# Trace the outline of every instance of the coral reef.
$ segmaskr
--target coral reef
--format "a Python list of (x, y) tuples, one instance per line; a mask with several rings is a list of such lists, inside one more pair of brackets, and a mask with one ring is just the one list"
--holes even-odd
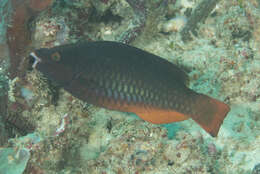
[(254, 168), (252, 172), (252, 174), (259, 174), (260, 172), (260, 164), (257, 164)]
[[(22, 152), (20, 157), (26, 162), (21, 168), (26, 166), (24, 174), (44, 173), (53, 174), (59, 173), (138, 174), (150, 174), (154, 173), (165, 174), (175, 173), (186, 174), (192, 173), (203, 174), (232, 174), (259, 173), (260, 149), (260, 114), (260, 50), (260, 2), (255, 0), (241, 1), (234, 0), (226, 1), (213, 1), (218, 4), (204, 12), (205, 18), (196, 19), (196, 24), (189, 23), (199, 4), (207, 1), (199, 0), (157, 0), (152, 2), (147, 0), (138, 1), (118, 0), (80, 0), (74, 1), (61, 0), (53, 2), (49, 7), (51, 1), (46, 1), (34, 4), (26, 9), (34, 9), (33, 13), (24, 9), (27, 4), (16, 2), (12, 25), (8, 30), (7, 36), (15, 36), (15, 40), (8, 40), (9, 45), (1, 41), (0, 69), (0, 94), (4, 95), (5, 101), (0, 97), (0, 143), (3, 147), (0, 152), (12, 153), (9, 159), (16, 161), (17, 152)], [(189, 75), (189, 86), (196, 91), (209, 95), (225, 102), (231, 106), (231, 111), (224, 121), (217, 138), (212, 138), (191, 120), (165, 125), (154, 125), (143, 121), (128, 113), (124, 113), (98, 108), (82, 102), (43, 78), (40, 73), (34, 70), (22, 74), (18, 68), (23, 56), (27, 55), (28, 47), (52, 47), (59, 44), (79, 42), (82, 40), (109, 40), (125, 42), (165, 58), (183, 68)], [(191, 34), (192, 40), (183, 43), (183, 35), (176, 21), (170, 21), (181, 16), (188, 19), (186, 25), (196, 26), (196, 36)], [(11, 60), (11, 78), (19, 76), (8, 84), (8, 78), (2, 68), (8, 67), (8, 60), (2, 65), (2, 57), (8, 57), (10, 52)], [(170, 23), (173, 30), (165, 32), (162, 26)], [(6, 35), (0, 24), (0, 38)], [(9, 98), (5, 96), (9, 87)], [(29, 22), (28, 29), (23, 23)], [(6, 138), (13, 138), (8, 143)], [(49, 9), (43, 11), (47, 5)], [(7, 128), (12, 129), (11, 133)]]
[(10, 52), (10, 77), (13, 78), (24, 73), (18, 72), (20, 71), (16, 69), (19, 67), (22, 60), (22, 57), (26, 55), (26, 47), (28, 47), (30, 43), (30, 31), (28, 28), (27, 29), (29, 20), (33, 18), (40, 11), (48, 7), (52, 2), (52, 0), (44, 1), (40, 0), (32, 1), (28, 1), (12, 0), (13, 16), (12, 14), (11, 20), (10, 27), (8, 27), (7, 32), (7, 41)]
[(182, 39), (183, 41), (187, 41), (191, 39), (190, 32), (191, 32), (195, 35), (196, 35), (196, 31), (195, 31), (199, 22), (201, 22), (205, 21), (205, 20), (210, 13), (215, 7), (218, 1), (219, 0), (205, 0), (201, 2), (193, 11), (187, 22), (187, 23), (184, 27), (181, 32)]
[(177, 32), (181, 30), (187, 22), (187, 19), (183, 16), (179, 16), (181, 17), (176, 17), (171, 19), (167, 21), (160, 25), (163, 25), (161, 26), (160, 27), (161, 31), (166, 33), (173, 32)]
[(6, 32), (8, 25), (9, 19), (11, 12), (11, 5), (10, 1), (6, 0), (1, 0), (0, 3), (0, 145), (3, 145), (7, 140), (8, 136), (5, 130), (4, 119), (3, 117), (7, 114), (7, 104), (8, 98), (7, 94), (8, 88), (8, 79), (7, 72), (9, 61), (9, 52), (7, 43)]
[(30, 156), (29, 151), (28, 153), (27, 149), (19, 149), (19, 151), (17, 152), (13, 151), (15, 150), (11, 148), (5, 148), (7, 149), (2, 149), (0, 150), (1, 156), (0, 160), (2, 161), (6, 161), (5, 163), (1, 163), (0, 167), (0, 171), (1, 173), (16, 174), (22, 174), (26, 166), (28, 160)]

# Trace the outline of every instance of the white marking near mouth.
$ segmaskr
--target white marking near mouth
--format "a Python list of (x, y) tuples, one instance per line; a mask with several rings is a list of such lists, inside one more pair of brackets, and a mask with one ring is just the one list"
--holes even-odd
[(37, 63), (41, 62), (41, 60), (33, 51), (31, 54), (30, 52), (30, 57), (31, 55), (34, 59), (34, 62), (32, 66), (34, 68), (36, 68)]

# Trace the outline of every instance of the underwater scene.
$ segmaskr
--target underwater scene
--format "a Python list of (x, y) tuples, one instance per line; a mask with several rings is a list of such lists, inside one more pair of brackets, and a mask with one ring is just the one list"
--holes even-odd
[(260, 0), (0, 0), (0, 174), (260, 174)]

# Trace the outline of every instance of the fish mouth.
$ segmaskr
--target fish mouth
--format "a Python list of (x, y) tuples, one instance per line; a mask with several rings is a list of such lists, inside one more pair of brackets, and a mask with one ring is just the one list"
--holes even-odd
[(42, 61), (35, 53), (36, 52), (34, 52), (30, 53), (30, 56), (33, 57), (33, 61), (32, 68), (34, 68), (35, 69), (38, 63)]

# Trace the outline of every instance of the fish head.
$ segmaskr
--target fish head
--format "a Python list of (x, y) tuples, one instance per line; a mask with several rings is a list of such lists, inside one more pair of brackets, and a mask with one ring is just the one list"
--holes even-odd
[(32, 61), (32, 67), (33, 69), (37, 69), (39, 71), (46, 77), (59, 85), (63, 86), (64, 85), (68, 85), (72, 80), (74, 76), (75, 72), (75, 67), (74, 69), (76, 63), (71, 56), (65, 54), (67, 53), (63, 51), (63, 50), (55, 48), (43, 48), (39, 49), (34, 51), (35, 52), (30, 53), (31, 63)]

